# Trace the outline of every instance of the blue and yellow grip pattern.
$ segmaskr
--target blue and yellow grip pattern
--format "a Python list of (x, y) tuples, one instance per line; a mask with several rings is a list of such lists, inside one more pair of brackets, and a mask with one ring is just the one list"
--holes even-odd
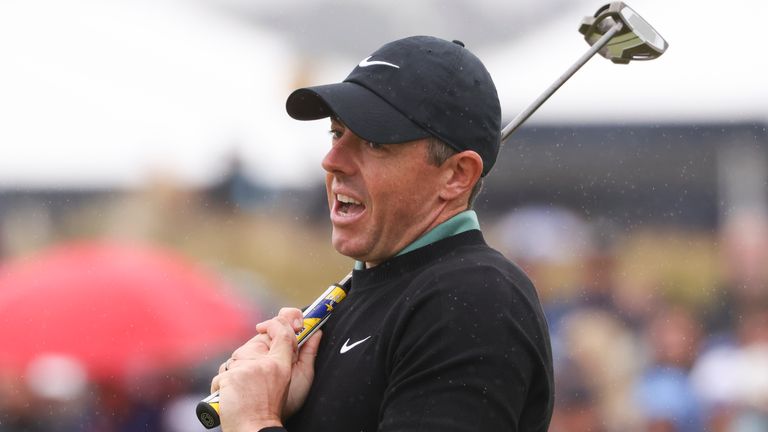
[[(303, 327), (297, 334), (297, 341), (299, 346), (321, 326), (328, 318), (337, 306), (346, 296), (346, 292), (344, 288), (350, 281), (352, 273), (350, 273), (337, 284), (331, 286), (306, 309), (303, 312)], [(220, 425), (219, 393), (215, 392), (199, 402), (196, 408), (196, 413), (199, 420), (208, 430)]]

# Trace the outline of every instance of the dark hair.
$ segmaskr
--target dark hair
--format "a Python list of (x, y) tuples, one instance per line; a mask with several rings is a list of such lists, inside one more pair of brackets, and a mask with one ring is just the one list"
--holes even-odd
[[(429, 137), (428, 140), (427, 152), (428, 162), (436, 166), (440, 166), (448, 159), (459, 152), (442, 141), (434, 137)], [(473, 187), (468, 200), (468, 209), (472, 208), (475, 200), (482, 189), (483, 177), (480, 177)]]

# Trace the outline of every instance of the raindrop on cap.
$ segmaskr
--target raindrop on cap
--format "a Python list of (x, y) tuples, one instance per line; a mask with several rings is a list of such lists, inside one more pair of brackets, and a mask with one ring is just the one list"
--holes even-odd
[(462, 47), (465, 47), (465, 44), (461, 41), (457, 40), (453, 40), (452, 42)]

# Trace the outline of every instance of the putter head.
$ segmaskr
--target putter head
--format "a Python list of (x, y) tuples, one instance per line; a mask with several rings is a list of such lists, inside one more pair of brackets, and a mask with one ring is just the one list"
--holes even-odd
[(609, 3), (602, 7), (591, 17), (585, 17), (579, 28), (579, 32), (583, 34), (586, 40), (590, 45), (594, 45), (601, 36), (617, 23), (623, 24), (621, 29), (608, 43), (598, 51), (604, 57), (615, 63), (625, 64), (635, 60), (652, 60), (662, 55), (668, 47), (667, 43), (653, 27), (638, 14), (621, 1)]

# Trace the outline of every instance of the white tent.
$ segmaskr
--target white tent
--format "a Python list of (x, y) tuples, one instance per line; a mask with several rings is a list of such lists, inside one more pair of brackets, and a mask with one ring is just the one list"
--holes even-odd
[[(214, 3), (178, 0), (11, 0), (0, 4), (0, 187), (133, 186), (153, 175), (167, 175), (189, 184), (214, 181), (234, 152), (242, 157), (250, 173), (273, 184), (305, 184), (323, 177), (319, 164), (324, 151), (323, 122), (295, 122), (286, 115), (282, 106), (288, 93), (298, 85), (342, 80), (357, 59), (332, 59), (327, 53), (304, 59), (284, 38), (211, 10)], [(591, 61), (531, 118), (531, 122), (655, 122), (768, 120), (768, 64), (760, 46), (762, 21), (768, 14), (768, 4), (755, 0), (733, 0), (727, 3), (686, 0), (631, 0), (630, 4), (670, 42), (670, 50), (658, 60), (617, 66), (599, 57)], [(594, 12), (603, 2), (582, 1), (579, 6), (555, 11), (560, 16), (502, 48), (471, 47), (485, 62), (497, 82), (505, 119), (514, 117), (588, 48), (577, 29), (583, 16)]]
[(26, 0), (0, 3), (0, 187), (108, 187), (137, 185), (154, 176), (168, 176), (188, 184), (209, 182), (216, 178), (234, 153), (240, 154), (252, 172), (264, 180), (279, 183), (301, 182), (309, 174), (313, 178), (321, 178), (319, 162), (324, 147), (293, 145), (307, 140), (309, 126), (289, 119), (282, 106), (288, 93), (295, 85), (295, 54), (280, 38), (210, 13), (202, 4), (177, 0), (76, 0), (63, 2), (52, 0)]

